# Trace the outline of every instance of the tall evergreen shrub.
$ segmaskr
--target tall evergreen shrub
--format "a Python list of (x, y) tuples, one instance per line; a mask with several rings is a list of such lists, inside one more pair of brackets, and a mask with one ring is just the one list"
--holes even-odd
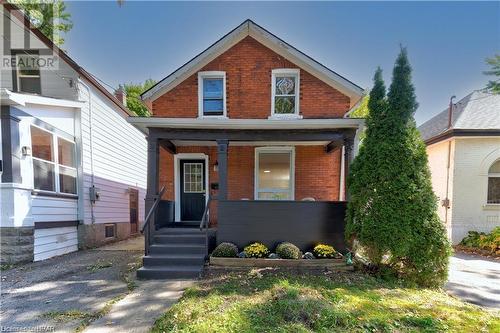
[(348, 189), (351, 197), (348, 206), (346, 236), (351, 241), (356, 239), (368, 256), (372, 265), (378, 268), (387, 267), (406, 280), (424, 286), (440, 286), (446, 281), (450, 246), (442, 223), (436, 213), (437, 199), (432, 190), (425, 145), (418, 132), (413, 116), (418, 106), (411, 80), (411, 67), (408, 61), (406, 49), (403, 48), (395, 63), (392, 80), (387, 97), (380, 67), (375, 74), (373, 88), (370, 93), (366, 135), (357, 157), (353, 162), (348, 179)]

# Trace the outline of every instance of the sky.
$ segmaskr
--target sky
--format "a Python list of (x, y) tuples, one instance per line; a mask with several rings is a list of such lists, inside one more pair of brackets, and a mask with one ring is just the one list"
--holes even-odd
[(383, 69), (386, 86), (390, 85), (393, 64), (401, 45), (407, 47), (413, 70), (413, 79), (419, 104), (415, 117), (419, 124), (446, 108), (452, 95), (457, 95), (457, 101), (474, 90), (484, 88), (489, 78), (481, 73), (488, 68), (484, 59), (500, 52), (500, 2), (143, 2), (126, 0), (120, 8), (116, 1), (86, 2), (65, 1), (75, 27), (65, 35), (66, 42), (63, 47), (79, 64), (110, 86), (117, 87), (120, 83), (141, 82), (149, 78), (159, 80), (169, 74), (248, 18), (254, 21), (296, 48), (365, 89), (371, 89), (373, 73), (378, 65)]

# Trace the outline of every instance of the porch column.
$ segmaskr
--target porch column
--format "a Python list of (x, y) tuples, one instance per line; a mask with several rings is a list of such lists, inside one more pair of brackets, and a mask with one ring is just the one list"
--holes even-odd
[[(145, 214), (147, 215), (153, 204), (156, 196), (158, 193), (159, 157), (159, 143), (157, 139), (148, 135), (147, 141), (148, 145), (147, 153), (148, 151), (147, 168), (147, 190), (145, 200)], [(154, 220), (154, 217), (151, 218)]]
[[(350, 166), (353, 158), (353, 154), (354, 138), (350, 137), (345, 137), (344, 140), (344, 170), (345, 178), (347, 181), (347, 178), (349, 174)], [(346, 180), (345, 183), (345, 197), (348, 202), (350, 198), (350, 195), (347, 189), (347, 182)]]
[(219, 179), (218, 200), (227, 200), (227, 160), (228, 144), (228, 140), (217, 140), (217, 154)]
[(2, 135), (1, 139), (2, 151), (3, 156), (0, 156), (3, 164), (2, 181), (4, 183), (22, 183), (21, 174), (21, 168), (20, 164), (21, 159), (20, 154), (21, 150), (20, 146), (19, 125), (20, 119), (16, 117), (12, 114), (10, 106), (1, 106), (1, 131)]

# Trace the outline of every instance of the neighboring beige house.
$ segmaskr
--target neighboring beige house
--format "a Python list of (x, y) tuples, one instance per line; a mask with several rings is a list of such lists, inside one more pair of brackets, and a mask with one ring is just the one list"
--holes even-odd
[(419, 127), (422, 137), (426, 143), (434, 191), (439, 199), (438, 213), (441, 219), (446, 225), (449, 237), (454, 245), (459, 243), (467, 234), (471, 230), (487, 232), (500, 225), (500, 96), (478, 91), (474, 91), (458, 102), (429, 120)]

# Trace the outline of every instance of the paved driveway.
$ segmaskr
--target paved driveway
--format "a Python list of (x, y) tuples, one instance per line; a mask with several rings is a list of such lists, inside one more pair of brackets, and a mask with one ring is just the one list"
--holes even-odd
[(500, 309), (500, 260), (489, 259), (476, 255), (461, 253), (456, 253), (450, 260), (450, 266), (448, 283), (446, 285), (446, 289), (452, 294), (468, 302), (486, 307)]
[[(143, 238), (136, 238), (96, 249), (76, 252), (42, 261), (28, 264), (2, 272), (1, 271), (0, 308), (1, 331), (23, 331), (19, 328), (43, 331), (43, 327), (49, 327), (46, 331), (67, 332), (73, 332), (82, 322), (85, 317), (98, 313), (103, 309), (108, 302), (121, 296), (128, 292), (127, 280), (123, 277), (135, 266), (139, 264), (143, 248)], [(60, 316), (62, 312), (66, 313), (71, 310), (73, 315)]]

